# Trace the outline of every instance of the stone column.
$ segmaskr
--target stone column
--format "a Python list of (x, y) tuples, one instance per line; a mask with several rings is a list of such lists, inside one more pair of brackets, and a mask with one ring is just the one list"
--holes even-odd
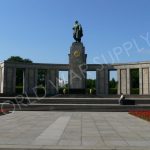
[(142, 69), (143, 75), (142, 73), (143, 79), (143, 95), (148, 95), (149, 93), (149, 68), (144, 68)]
[(57, 94), (58, 92), (58, 83), (59, 83), (58, 79), (59, 81), (58, 76), (58, 70), (53, 69), (51, 70), (50, 71), (50, 75), (49, 86), (50, 94), (53, 95)]
[(131, 69), (127, 68), (127, 94), (130, 95), (131, 86), (130, 81), (130, 70)]
[(148, 83), (149, 91), (149, 96), (150, 94), (150, 67), (149, 70), (149, 85)]
[(28, 70), (28, 90), (27, 94), (30, 95), (34, 95), (35, 97), (37, 85), (37, 77), (38, 71), (36, 70), (38, 69), (30, 68)]
[(16, 68), (13, 68), (13, 94), (17, 93), (16, 92)]
[(102, 70), (96, 70), (96, 91), (97, 95), (105, 95), (106, 92), (104, 91), (106, 90), (105, 83), (106, 83), (105, 80), (105, 70), (104, 69)]
[(5, 94), (5, 87), (4, 84), (5, 86), (4, 82), (5, 84), (4, 80), (5, 82), (4, 73), (4, 67), (0, 69), (2, 69), (1, 84), (1, 93)]
[(120, 93), (127, 94), (127, 70), (125, 69), (121, 69), (120, 72)]
[(8, 67), (9, 68), (5, 68), (5, 73), (4, 88), (5, 88), (4, 91), (6, 95), (14, 95), (16, 91), (16, 68), (12, 68)]
[(105, 70), (104, 75), (105, 73), (104, 78), (105, 76), (104, 80), (105, 94), (106, 95), (108, 95), (109, 91), (108, 93), (109, 81), (109, 71), (106, 67), (105, 69), (104, 72)]
[(4, 68), (2, 67), (0, 67), (0, 93), (3, 93), (3, 86), (4, 74)]
[(100, 93), (100, 71), (98, 70), (96, 70), (96, 94), (99, 95)]
[(51, 72), (48, 68), (46, 76), (46, 93), (47, 97), (49, 95), (51, 95), (51, 85), (50, 87), (51, 83), (50, 85), (51, 76)]
[(118, 86), (118, 92), (117, 92), (119, 96), (121, 94), (120, 85), (121, 87), (120, 78), (120, 69), (117, 70), (117, 74)]
[(2, 77), (2, 68), (0, 66), (0, 92), (1, 94), (1, 89)]
[(28, 86), (29, 82), (29, 69), (27, 68), (25, 68), (23, 72), (23, 93), (28, 93), (29, 89), (29, 84)]
[(139, 68), (139, 94), (142, 95), (143, 93), (143, 77), (142, 68)]
[(37, 88), (38, 84), (37, 86), (38, 76), (38, 69), (36, 69), (38, 68), (34, 69), (34, 89), (33, 87), (34, 94), (38, 95), (37, 92)]

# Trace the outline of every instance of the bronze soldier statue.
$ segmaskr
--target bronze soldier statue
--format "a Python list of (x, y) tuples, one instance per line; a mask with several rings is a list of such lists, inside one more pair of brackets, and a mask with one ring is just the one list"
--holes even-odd
[(73, 28), (74, 32), (73, 33), (73, 38), (74, 38), (76, 42), (81, 42), (81, 37), (83, 36), (83, 32), (81, 24), (77, 21), (76, 20)]

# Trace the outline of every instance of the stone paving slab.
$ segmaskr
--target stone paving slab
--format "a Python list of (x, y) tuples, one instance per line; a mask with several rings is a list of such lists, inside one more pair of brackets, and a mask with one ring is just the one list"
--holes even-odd
[(0, 149), (46, 149), (66, 149), (70, 150), (81, 149), (89, 149), (112, 150), (150, 150), (150, 123), (141, 119), (132, 116), (125, 112), (115, 112), (111, 113), (107, 112), (57, 112), (27, 111), (23, 112), (21, 111), (17, 111), (6, 115), (0, 116)]

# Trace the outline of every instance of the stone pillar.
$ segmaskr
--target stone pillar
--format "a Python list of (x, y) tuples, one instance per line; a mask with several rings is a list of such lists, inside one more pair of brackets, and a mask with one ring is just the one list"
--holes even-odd
[(12, 68), (8, 67), (9, 68), (5, 68), (5, 74), (4, 87), (5, 89), (4, 88), (4, 93), (7, 95), (14, 95), (16, 91), (16, 68)]
[(86, 59), (87, 55), (85, 53), (85, 49), (82, 43), (74, 42), (71, 47), (69, 57), (69, 67), (70, 65), (69, 72), (69, 92), (74, 94), (81, 93), (85, 93), (86, 87)]
[(139, 94), (142, 95), (143, 93), (143, 73), (142, 68), (139, 68)]
[(149, 88), (149, 96), (150, 94), (150, 67), (149, 70), (149, 86), (148, 84)]
[(143, 95), (148, 95), (149, 93), (149, 68), (143, 68), (142, 71), (143, 75), (142, 73), (143, 79)]
[(2, 93), (1, 90), (2, 78), (2, 68), (0, 66), (0, 93)]
[(46, 93), (47, 97), (49, 95), (51, 95), (51, 86), (50, 82), (51, 78), (51, 70), (48, 69), (47, 71), (46, 78)]
[(105, 91), (105, 95), (108, 95), (108, 91), (109, 83), (109, 71), (106, 67), (105, 72), (105, 77), (104, 81)]
[(130, 79), (130, 70), (131, 69), (127, 68), (127, 94), (130, 95), (131, 88)]
[(117, 71), (117, 75), (118, 85), (118, 89), (117, 87), (118, 91), (117, 92), (119, 96), (121, 94), (121, 90), (120, 85), (121, 87), (120, 78), (120, 69), (118, 69)]
[(29, 69), (27, 68), (25, 68), (23, 72), (23, 93), (28, 93), (29, 89), (29, 84), (28, 86), (29, 82)]
[(2, 67), (0, 67), (0, 93), (3, 93), (3, 88), (4, 76), (4, 68)]
[(127, 70), (125, 69), (120, 69), (120, 93), (127, 94)]
[(37, 77), (38, 73), (37, 69), (31, 68), (29, 68), (28, 71), (28, 87), (27, 94), (30, 95), (34, 95), (35, 96), (36, 95), (37, 81)]
[(96, 91), (97, 95), (105, 95), (105, 89), (106, 91), (105, 84), (105, 70), (104, 69), (102, 70), (96, 70)]
[(16, 68), (13, 68), (12, 79), (13, 79), (12, 84), (12, 89), (13, 93), (11, 94), (15, 94), (16, 92)]
[(49, 75), (50, 79), (47, 84), (49, 91), (50, 91), (49, 94), (54, 95), (58, 93), (59, 92), (58, 89), (59, 80), (58, 77), (58, 70), (53, 69), (49, 71)]
[(4, 79), (4, 68), (5, 67), (1, 68), (2, 73), (1, 80), (1, 93), (5, 94), (3, 93), (5, 93), (4, 82), (5, 84)]
[(100, 93), (100, 71), (98, 70), (96, 70), (96, 94), (99, 95)]

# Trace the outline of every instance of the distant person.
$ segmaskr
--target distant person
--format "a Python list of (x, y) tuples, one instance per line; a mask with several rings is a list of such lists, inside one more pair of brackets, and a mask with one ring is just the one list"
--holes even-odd
[(92, 93), (92, 89), (91, 88), (89, 92), (90, 92), (91, 95)]
[(125, 97), (122, 92), (121, 95), (119, 99), (119, 104), (122, 105), (124, 104)]
[(66, 89), (64, 87), (63, 92), (64, 96), (66, 93)]

